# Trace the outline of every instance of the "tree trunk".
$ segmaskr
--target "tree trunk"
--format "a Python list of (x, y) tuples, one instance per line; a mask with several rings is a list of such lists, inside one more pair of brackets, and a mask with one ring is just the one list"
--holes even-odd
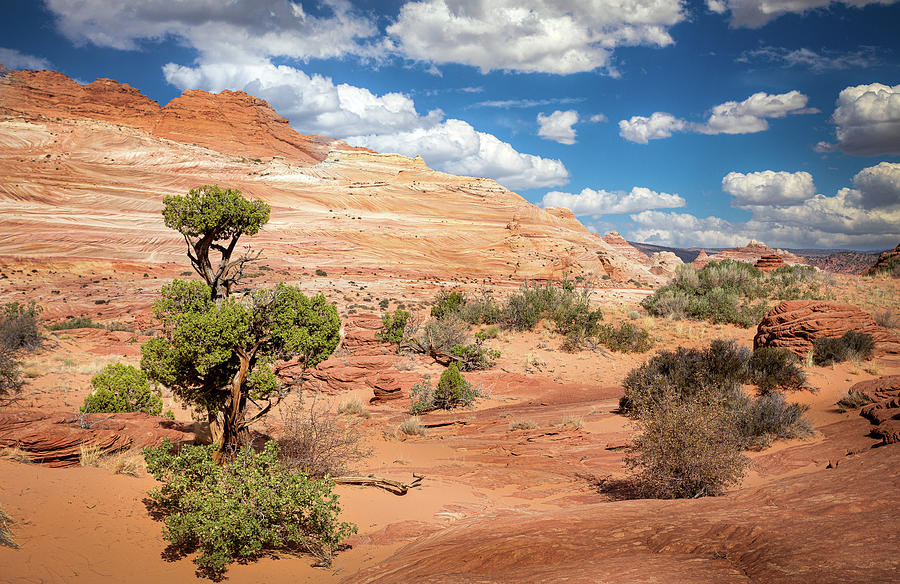
[(229, 393), (221, 409), (217, 412), (209, 414), (210, 424), (210, 430), (214, 447), (213, 458), (217, 464), (221, 464), (226, 460), (226, 456), (235, 453), (250, 443), (250, 431), (244, 424), (246, 405), (246, 397), (243, 391), (250, 364), (247, 355), (240, 354), (240, 366), (232, 382)]

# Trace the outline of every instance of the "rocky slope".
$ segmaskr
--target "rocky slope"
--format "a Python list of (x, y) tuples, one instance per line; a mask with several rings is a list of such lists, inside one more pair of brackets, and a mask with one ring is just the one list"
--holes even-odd
[(833, 253), (823, 256), (815, 256), (807, 255), (803, 256), (806, 262), (824, 271), (832, 273), (857, 274), (861, 274), (874, 264), (877, 259), (877, 254), (852, 251), (846, 251)]
[(896, 248), (882, 253), (874, 264), (864, 272), (867, 275), (885, 274), (897, 277), (900, 272), (900, 243)]
[(263, 101), (241, 92), (209, 93), (191, 90), (163, 107), (130, 87), (104, 78), (83, 86), (56, 72), (7, 71), (0, 80), (0, 256), (81, 258), (146, 262), (180, 261), (184, 252), (181, 238), (164, 227), (159, 215), (162, 198), (204, 183), (236, 187), (273, 205), (272, 220), (252, 242), (272, 263), (291, 271), (316, 266), (334, 270), (374, 270), (425, 277), (460, 273), (479, 278), (557, 278), (576, 275), (609, 275), (615, 280), (661, 281), (665, 277), (629, 260), (585, 229), (570, 213), (543, 211), (492, 180), (451, 175), (429, 169), (421, 159), (354, 149), (339, 141), (298, 134)]

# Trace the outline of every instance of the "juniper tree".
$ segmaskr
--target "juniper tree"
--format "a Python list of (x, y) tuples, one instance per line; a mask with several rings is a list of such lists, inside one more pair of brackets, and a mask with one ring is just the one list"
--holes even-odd
[[(205, 185), (189, 191), (187, 195), (172, 195), (165, 197), (163, 213), (166, 226), (181, 233), (188, 246), (188, 256), (194, 269), (211, 289), (212, 300), (229, 295), (234, 284), (242, 278), (244, 265), (257, 259), (259, 255), (246, 254), (231, 260), (234, 250), (241, 235), (255, 235), (269, 219), (270, 206), (260, 200), (249, 200), (243, 197), (239, 189), (223, 189), (215, 185)], [(211, 250), (221, 255), (215, 267), (210, 259)]]
[(150, 339), (142, 348), (141, 368), (153, 379), (172, 389), (173, 393), (183, 401), (207, 413), (217, 461), (221, 461), (225, 448), (238, 448), (248, 443), (250, 425), (268, 413), (290, 391), (290, 385), (282, 382), (276, 373), (275, 364), (296, 360), (302, 372), (327, 358), (339, 342), (340, 321), (336, 308), (321, 294), (308, 298), (296, 287), (279, 284), (272, 290), (257, 290), (241, 298), (230, 297), (213, 300), (212, 289), (203, 282), (175, 280), (171, 285), (163, 287), (161, 296), (154, 305), (155, 314), (162, 326), (162, 336)]

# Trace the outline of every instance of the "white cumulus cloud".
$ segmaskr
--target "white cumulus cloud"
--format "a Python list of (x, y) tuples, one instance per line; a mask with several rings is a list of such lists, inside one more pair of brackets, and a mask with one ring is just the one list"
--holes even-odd
[(686, 121), (666, 112), (655, 112), (650, 117), (636, 116), (619, 122), (620, 136), (630, 141), (645, 144), (650, 140), (668, 138), (675, 132), (696, 132), (706, 134), (742, 134), (759, 132), (768, 129), (768, 118), (780, 118), (790, 114), (800, 114), (817, 113), (818, 110), (806, 108), (808, 97), (800, 92), (795, 90), (782, 94), (768, 94), (764, 92), (757, 92), (741, 102), (731, 101), (720, 104), (713, 107), (706, 122), (700, 123)]
[[(690, 214), (650, 210), (630, 215), (637, 227), (626, 235), (626, 239), (678, 246), (725, 246), (744, 245), (752, 238), (776, 247), (810, 247), (880, 249), (894, 247), (900, 238), (900, 164), (883, 162), (873, 167), (865, 168), (854, 177), (854, 188), (842, 188), (834, 195), (815, 194), (805, 199), (788, 200), (781, 203), (746, 205), (752, 216), (747, 221), (731, 222), (715, 216), (700, 217)], [(782, 178), (785, 185), (795, 181), (805, 186), (807, 178)]]
[(0, 47), (0, 62), (5, 67), (9, 69), (18, 69), (41, 70), (49, 69), (53, 66), (47, 59), (23, 53), (14, 49)]
[(393, 50), (412, 60), (436, 63), (459, 63), (480, 68), (482, 72), (497, 70), (567, 74), (598, 69), (615, 75), (610, 59), (614, 47), (639, 45), (666, 46), (674, 43), (667, 29), (685, 19), (681, 0), (568, 0), (561, 2), (550, 0), (421, 0), (404, 4), (396, 21), (387, 28)]
[(649, 140), (668, 138), (675, 132), (684, 131), (690, 124), (668, 113), (662, 112), (655, 112), (650, 117), (634, 116), (628, 120), (622, 120), (618, 123), (620, 130), (618, 135), (630, 141), (642, 144), (647, 144)]
[(543, 138), (564, 144), (569, 145), (575, 144), (576, 132), (573, 125), (579, 121), (579, 114), (574, 110), (568, 110), (564, 111), (556, 110), (552, 114), (546, 115), (539, 113), (537, 119), (539, 126), (538, 135)]
[(898, 0), (706, 0), (709, 9), (720, 14), (730, 10), (730, 26), (736, 28), (741, 27), (758, 28), (779, 17), (789, 13), (802, 14), (812, 10), (839, 4), (859, 8), (872, 4), (886, 5), (894, 3)]
[(680, 195), (658, 192), (642, 187), (633, 187), (630, 192), (618, 191), (597, 190), (586, 188), (577, 194), (554, 191), (545, 194), (542, 200), (543, 207), (567, 207), (577, 216), (589, 216), (596, 219), (603, 215), (611, 214), (632, 213), (649, 209), (670, 208), (676, 208), (685, 206), (686, 202)]
[(734, 197), (733, 205), (741, 207), (759, 205), (768, 205), (789, 204), (798, 202), (808, 199), (816, 194), (812, 176), (806, 172), (799, 172), (793, 173), (767, 170), (760, 172), (747, 173), (731, 172), (722, 179), (722, 190)]
[(490, 134), (477, 131), (469, 123), (456, 119), (448, 119), (434, 126), (389, 134), (345, 137), (349, 143), (370, 148), (380, 152), (393, 152), (410, 156), (421, 155), (430, 166), (454, 174), (490, 177), (512, 189), (555, 186), (566, 183), (569, 177), (568, 171), (561, 161), (518, 152), (509, 144)]
[(890, 86), (879, 83), (864, 85), (850, 86), (840, 92), (831, 120), (836, 126), (836, 143), (819, 142), (817, 150), (825, 152), (838, 150), (852, 155), (869, 156), (884, 154), (900, 154), (900, 85)]

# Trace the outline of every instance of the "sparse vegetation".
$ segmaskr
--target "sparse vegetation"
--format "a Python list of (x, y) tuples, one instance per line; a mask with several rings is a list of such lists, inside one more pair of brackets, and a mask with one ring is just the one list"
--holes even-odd
[(341, 414), (356, 416), (366, 419), (370, 418), (370, 413), (359, 397), (354, 396), (342, 402), (338, 407), (337, 412)]
[(20, 349), (34, 349), (40, 346), (43, 341), (40, 318), (42, 307), (33, 301), (26, 305), (16, 302), (12, 302), (4, 305), (0, 314), (0, 345), (12, 351), (16, 351)]
[(488, 348), (484, 346), (484, 341), (488, 338), (485, 333), (479, 332), (475, 334), (476, 339), (475, 343), (466, 345), (457, 345), (451, 348), (451, 355), (457, 362), (460, 369), (464, 371), (484, 369), (490, 368), (495, 364), (495, 360), (501, 357), (500, 351)]
[(0, 545), (6, 546), (14, 549), (18, 549), (18, 545), (15, 540), (11, 526), (16, 522), (0, 507)]
[(394, 344), (399, 346), (406, 338), (405, 332), (411, 315), (408, 311), (397, 309), (392, 313), (385, 313), (382, 317), (382, 327), (380, 331), (376, 333), (376, 337), (380, 342)]
[(103, 325), (95, 322), (89, 317), (71, 317), (66, 320), (50, 324), (47, 328), (52, 331), (68, 330), (86, 328), (104, 328)]
[(873, 402), (872, 398), (868, 394), (854, 390), (850, 390), (835, 403), (841, 413), (851, 410), (858, 409)]
[(163, 486), (149, 492), (156, 510), (166, 518), (163, 537), (171, 543), (170, 550), (179, 555), (200, 551), (195, 560), (199, 574), (218, 579), (224, 577), (228, 563), (255, 559), (267, 550), (285, 550), (311, 553), (323, 564), (330, 564), (333, 553), (345, 538), (356, 532), (356, 525), (339, 521), (340, 508), (329, 479), (312, 479), (303, 473), (290, 470), (278, 460), (279, 450), (277, 442), (269, 441), (259, 454), (249, 447), (238, 450), (228, 465), (219, 466), (212, 459), (212, 446), (185, 446), (176, 454), (170, 441), (166, 440), (160, 448), (144, 450), (147, 469)]
[(369, 455), (370, 451), (363, 447), (359, 430), (356, 423), (339, 417), (327, 407), (320, 406), (315, 398), (308, 409), (296, 404), (283, 413), (283, 428), (279, 441), (279, 459), (289, 468), (301, 471), (311, 477), (337, 476), (345, 472), (348, 466)]
[(411, 413), (419, 414), (438, 409), (452, 409), (456, 407), (470, 406), (479, 395), (479, 391), (468, 382), (460, 372), (457, 364), (453, 361), (443, 372), (436, 387), (432, 387), (431, 383), (425, 380), (412, 386), (410, 390), (410, 397), (412, 402)]
[(596, 334), (598, 342), (606, 346), (613, 351), (624, 352), (645, 352), (652, 347), (652, 343), (649, 332), (645, 329), (626, 321), (622, 321), (618, 327), (611, 325), (599, 325)]
[(850, 360), (863, 360), (870, 357), (874, 349), (874, 341), (871, 335), (855, 331), (849, 331), (840, 337), (820, 337), (814, 341), (812, 353), (812, 360), (815, 365), (820, 366), (830, 365)]
[(537, 423), (532, 420), (528, 419), (523, 419), (521, 420), (514, 420), (509, 422), (508, 432), (511, 432), (519, 430), (528, 430), (537, 428)]
[(711, 262), (699, 270), (688, 264), (679, 267), (672, 281), (642, 301), (641, 305), (653, 316), (706, 320), (716, 323), (730, 323), (745, 327), (755, 326), (762, 318), (768, 309), (767, 300), (808, 299), (819, 299), (824, 298), (816, 269), (808, 266), (782, 266), (767, 274), (749, 264), (726, 259), (718, 262)]
[(419, 417), (414, 415), (400, 423), (397, 430), (403, 434), (412, 436), (425, 434), (425, 430), (421, 423)]
[(116, 363), (108, 365), (90, 381), (94, 391), (86, 397), (80, 412), (91, 413), (141, 412), (153, 415), (160, 415), (162, 411), (162, 400), (158, 393), (152, 390), (146, 373), (131, 365)]

